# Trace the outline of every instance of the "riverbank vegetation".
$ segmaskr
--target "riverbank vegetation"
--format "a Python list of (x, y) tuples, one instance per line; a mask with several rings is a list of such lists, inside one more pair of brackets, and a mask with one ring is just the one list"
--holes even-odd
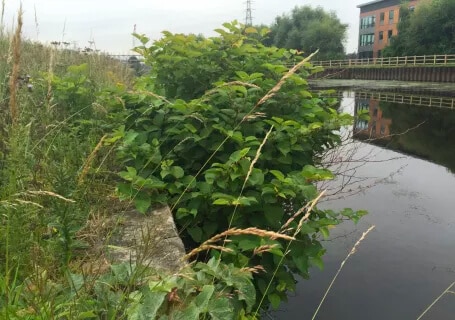
[[(328, 235), (331, 228), (346, 219), (356, 221), (366, 212), (320, 210), (316, 206), (318, 191), (314, 183), (332, 178), (334, 174), (322, 166), (321, 155), (341, 142), (336, 130), (352, 122), (352, 117), (332, 109), (336, 102), (308, 89), (306, 77), (319, 70), (298, 52), (264, 46), (258, 39), (267, 32), (231, 23), (217, 30), (218, 36), (209, 39), (165, 32), (163, 38), (151, 44), (145, 36), (137, 35), (142, 45), (136, 49), (152, 68), (150, 73), (132, 81), (132, 72), (119, 62), (100, 55), (82, 55), (21, 41), (21, 17), (20, 13), (15, 33), (1, 40), (1, 61), (0, 174), (0, 313), (3, 319), (196, 319), (202, 317), (217, 319), (257, 319), (262, 311), (279, 305), (294, 288), (296, 275), (308, 278), (310, 266), (322, 266), (323, 248), (319, 240)], [(144, 214), (154, 205), (169, 204), (188, 251), (188, 266), (175, 275), (157, 274), (133, 263), (112, 264), (90, 253), (94, 240), (106, 234), (105, 218), (131, 204)]]

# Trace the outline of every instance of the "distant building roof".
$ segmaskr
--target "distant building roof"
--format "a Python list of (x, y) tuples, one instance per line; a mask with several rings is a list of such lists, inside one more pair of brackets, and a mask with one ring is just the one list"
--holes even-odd
[(379, 3), (385, 0), (374, 0), (376, 1), (371, 1), (363, 4), (357, 5), (357, 8), (361, 8), (365, 6), (367, 6), (373, 4)]

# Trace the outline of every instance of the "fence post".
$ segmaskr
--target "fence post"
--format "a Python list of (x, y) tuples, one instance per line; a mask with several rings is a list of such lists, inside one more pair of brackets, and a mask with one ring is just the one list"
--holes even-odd
[(432, 64), (436, 64), (436, 55), (434, 55), (434, 63)]
[(416, 64), (416, 56), (414, 56), (414, 67)]
[(407, 65), (407, 60), (408, 56), (405, 56), (405, 65)]
[(425, 66), (426, 62), (426, 55), (424, 55), (423, 58), (423, 63)]
[(444, 65), (448, 64), (447, 63), (447, 53), (444, 57)]

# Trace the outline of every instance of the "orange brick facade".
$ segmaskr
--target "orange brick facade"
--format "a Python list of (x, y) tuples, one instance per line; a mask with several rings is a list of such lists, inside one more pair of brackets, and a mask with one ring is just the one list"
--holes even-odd
[[(398, 31), (397, 27), (399, 21), (400, 1), (386, 0), (381, 1), (375, 1), (362, 5), (357, 6), (361, 9), (360, 18), (359, 41), (359, 58), (376, 58), (381, 56), (381, 52), (388, 44), (392, 36), (396, 35)], [(409, 2), (408, 5), (411, 9), (416, 6), (418, 0), (414, 0)]]

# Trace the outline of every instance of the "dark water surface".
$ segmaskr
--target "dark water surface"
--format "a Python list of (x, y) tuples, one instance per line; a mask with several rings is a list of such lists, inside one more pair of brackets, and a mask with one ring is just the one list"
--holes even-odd
[[(324, 270), (312, 269), (310, 280), (298, 282), (296, 293), (289, 298), (288, 302), (270, 316), (275, 319), (312, 319), (313, 314), (340, 265), (362, 233), (372, 225), (377, 226), (360, 245), (357, 252), (348, 260), (333, 286), (315, 319), (382, 320), (416, 319), (455, 279), (455, 110), (409, 105), (380, 101), (345, 92), (341, 107), (344, 111), (354, 113), (362, 109), (370, 113), (371, 118), (369, 122), (358, 121), (354, 126), (356, 155), (370, 159), (364, 165), (356, 169), (356, 176), (365, 178), (363, 186), (375, 185), (352, 196), (322, 203), (322, 207), (337, 209), (348, 207), (356, 209), (366, 209), (370, 212), (356, 225), (346, 222), (332, 231), (331, 238), (323, 243), (327, 250)], [(433, 320), (455, 320), (455, 294), (449, 292), (441, 298), (422, 319)]]

